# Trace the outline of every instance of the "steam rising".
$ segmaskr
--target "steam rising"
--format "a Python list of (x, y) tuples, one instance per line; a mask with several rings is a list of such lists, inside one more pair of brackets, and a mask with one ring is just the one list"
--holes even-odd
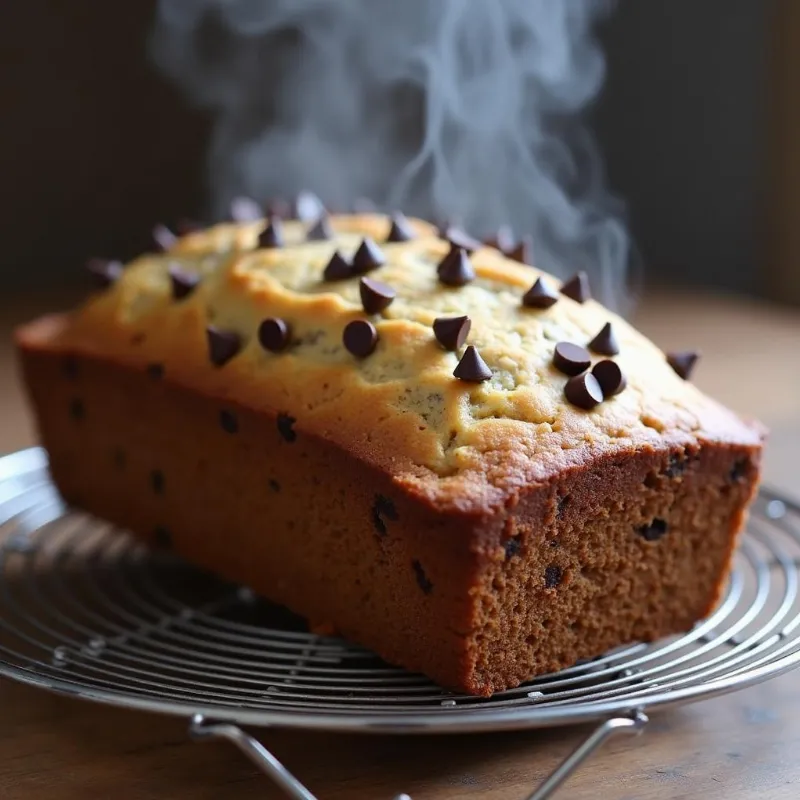
[(606, 192), (601, 159), (579, 113), (596, 97), (604, 80), (604, 60), (593, 34), (594, 23), (610, 9), (608, 0), (161, 0), (151, 45), (158, 65), (188, 96), (193, 104), (213, 111), (215, 125), (209, 160), (209, 177), (215, 216), (225, 216), (231, 200), (241, 194), (263, 200), (313, 190), (331, 210), (352, 208), (359, 198), (370, 198), (380, 209), (398, 209), (434, 220), (457, 220), (474, 235), (488, 237), (505, 222), (519, 235), (532, 234), (536, 264), (562, 275), (582, 267), (590, 273), (596, 294), (609, 303), (622, 298), (630, 248), (620, 204)]

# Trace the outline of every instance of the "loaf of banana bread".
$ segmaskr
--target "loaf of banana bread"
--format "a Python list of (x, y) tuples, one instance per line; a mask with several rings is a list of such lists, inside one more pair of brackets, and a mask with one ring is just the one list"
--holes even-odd
[(454, 690), (487, 695), (619, 645), (685, 631), (714, 607), (725, 581), (736, 539), (758, 479), (763, 432), (704, 396), (689, 382), (693, 354), (667, 355), (591, 298), (585, 274), (563, 283), (453, 229), (441, 231), (419, 220), (364, 214), (282, 222), (278, 217), (218, 225), (171, 239), (127, 265), (95, 261), (89, 266), (98, 288), (78, 311), (36, 320), (16, 332), (21, 364), (55, 482), (65, 499), (195, 563), (241, 583), (290, 609)]

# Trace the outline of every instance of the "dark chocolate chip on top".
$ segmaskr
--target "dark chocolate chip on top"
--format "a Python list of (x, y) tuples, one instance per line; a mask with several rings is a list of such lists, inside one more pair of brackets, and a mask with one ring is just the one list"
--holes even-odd
[(405, 242), (415, 238), (415, 233), (407, 218), (402, 213), (398, 212), (391, 216), (390, 221), (390, 228), (387, 236), (386, 241), (390, 243)]
[(232, 359), (241, 350), (242, 344), (241, 338), (236, 332), (223, 330), (209, 325), (206, 330), (207, 334), (207, 341), (210, 360), (216, 366), (222, 366)]
[(451, 245), (451, 249), (463, 249), (467, 254), (471, 254), (482, 247), (482, 243), (478, 240), (474, 238), (461, 229), (452, 225), (448, 225), (443, 231), (443, 236)]
[(454, 287), (461, 287), (473, 281), (476, 276), (475, 271), (465, 249), (461, 247), (454, 246), (442, 260), (437, 267), (437, 272), (440, 282), (446, 285)]
[(359, 286), (362, 304), (365, 312), (369, 314), (375, 314), (387, 308), (394, 300), (396, 296), (395, 290), (386, 284), (376, 280), (366, 277), (362, 277)]
[(200, 282), (200, 276), (195, 273), (184, 271), (179, 265), (173, 264), (168, 267), (168, 272), (170, 279), (173, 299), (178, 300), (183, 299), (191, 294)]
[(352, 262), (352, 270), (357, 274), (362, 274), (382, 266), (385, 262), (385, 256), (374, 240), (367, 236), (363, 240), (353, 257)]
[(591, 356), (586, 349), (578, 345), (568, 342), (558, 342), (554, 349), (553, 364), (558, 370), (567, 375), (573, 376), (578, 375), (586, 371), (591, 364)]
[(564, 389), (567, 400), (573, 405), (584, 410), (588, 411), (593, 409), (603, 401), (604, 397), (600, 384), (592, 373), (587, 372), (580, 375), (575, 376), (569, 379), (566, 384)]
[(333, 281), (344, 280), (353, 276), (354, 272), (352, 265), (337, 251), (334, 252), (324, 270), (323, 276), (326, 281)]
[(559, 295), (545, 283), (540, 276), (527, 292), (523, 295), (522, 302), (524, 306), (531, 308), (546, 309), (551, 307), (558, 301)]
[(618, 364), (611, 360), (606, 359), (597, 363), (592, 369), (592, 373), (599, 383), (605, 399), (621, 392), (626, 388), (627, 382), (626, 378)]
[(271, 352), (279, 352), (283, 350), (288, 346), (290, 338), (290, 329), (288, 324), (285, 320), (278, 318), (266, 318), (260, 325), (258, 331), (258, 336), (259, 342), (263, 348)]
[(275, 216), (269, 216), (266, 226), (259, 235), (258, 240), (258, 246), (262, 248), (278, 248), (282, 247), (284, 242), (283, 235), (282, 223), (279, 217)]
[(621, 350), (611, 323), (609, 321), (594, 338), (589, 344), (589, 349), (598, 354), (612, 356), (617, 355)]
[(377, 330), (373, 324), (366, 320), (358, 319), (352, 321), (345, 326), (343, 333), (343, 343), (346, 349), (352, 354), (360, 358), (364, 358), (371, 354), (376, 348), (378, 340), (378, 335)]
[(297, 437), (297, 433), (294, 429), (294, 424), (297, 422), (295, 418), (286, 413), (280, 413), (277, 417), (277, 426), (280, 436), (286, 441), (291, 443), (295, 441)]
[(492, 372), (473, 345), (468, 345), (463, 355), (455, 369), (453, 375), (460, 380), (468, 382), (482, 382), (488, 380), (492, 377)]
[(306, 235), (307, 241), (323, 241), (332, 239), (334, 234), (330, 220), (327, 214), (322, 214), (309, 229)]
[(512, 246), (507, 248), (502, 248), (503, 254), (508, 258), (517, 262), (528, 265), (532, 264), (532, 243), (529, 237), (526, 236)]
[(591, 298), (591, 293), (587, 273), (580, 271), (564, 283), (561, 288), (561, 293), (582, 304)]
[(667, 362), (679, 376), (685, 380), (689, 380), (699, 358), (699, 353), (691, 351), (685, 351), (681, 352), (667, 353)]
[(446, 350), (455, 351), (459, 349), (464, 345), (471, 328), (471, 319), (467, 316), (459, 316), (457, 317), (442, 317), (434, 319), (433, 328), (434, 334), (437, 340)]

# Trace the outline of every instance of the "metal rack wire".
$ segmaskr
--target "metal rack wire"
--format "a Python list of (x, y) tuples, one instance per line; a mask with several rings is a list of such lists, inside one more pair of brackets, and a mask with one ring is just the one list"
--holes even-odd
[(308, 634), (301, 620), (256, 598), (251, 592), (196, 571), (166, 554), (151, 552), (105, 523), (65, 507), (47, 477), (46, 455), (37, 448), (0, 458), (0, 675), (54, 691), (112, 704), (186, 716), (194, 739), (223, 738), (234, 742), (293, 798), (315, 799), (274, 757), (237, 725), (294, 727), (388, 733), (437, 733), (529, 728), (598, 721), (601, 725), (528, 800), (548, 798), (584, 760), (612, 734), (640, 732), (646, 723), (645, 711), (741, 689), (800, 664), (800, 507), (766, 490), (758, 497), (725, 597), (715, 612), (686, 635), (651, 644), (632, 645), (486, 699), (450, 694), (420, 676), (389, 666), (367, 651), (337, 639)]

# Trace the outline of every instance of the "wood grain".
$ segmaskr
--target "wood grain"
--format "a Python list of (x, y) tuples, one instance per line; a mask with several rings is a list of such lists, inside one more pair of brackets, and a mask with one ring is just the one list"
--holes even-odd
[[(278, 800), (282, 795), (228, 744), (192, 744), (186, 738), (186, 721), (114, 709), (56, 696), (0, 680), (0, 799), (5, 800), (84, 800), (88, 797), (140, 800), (184, 798), (188, 800)], [(711, 800), (789, 799), (800, 796), (800, 675), (788, 674), (758, 687), (688, 707), (656, 714), (642, 737), (610, 743), (569, 784), (561, 796), (574, 799), (653, 800), (702, 797)], [(520, 800), (588, 733), (588, 728), (555, 731), (426, 738), (336, 736), (287, 731), (260, 731), (261, 739), (324, 800), (387, 800), (403, 790), (417, 800)], [(665, 348), (699, 347), (705, 353), (696, 382), (742, 413), (758, 416), (774, 430), (766, 461), (767, 481), (800, 497), (800, 472), (794, 465), (800, 449), (800, 380), (796, 352), (800, 339), (800, 317), (765, 305), (698, 296), (661, 296), (643, 302), (638, 324)], [(33, 435), (10, 364), (9, 327), (40, 309), (64, 306), (66, 299), (40, 298), (0, 313), (0, 452), (31, 443)]]

